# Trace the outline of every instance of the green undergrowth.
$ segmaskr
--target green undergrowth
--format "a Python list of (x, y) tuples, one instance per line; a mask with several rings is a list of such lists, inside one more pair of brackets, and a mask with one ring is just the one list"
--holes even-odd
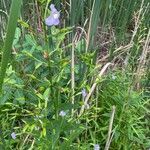
[[(100, 150), (95, 148), (97, 143), (101, 149), (108, 150), (148, 150), (150, 147), (149, 104), (150, 100), (150, 87), (149, 82), (150, 78), (148, 49), (150, 36), (149, 25), (149, 5), (148, 0), (143, 0), (142, 3), (132, 0), (109, 0), (106, 2), (103, 0), (89, 0), (85, 1), (79, 0), (58, 0), (54, 1), (50, 0), (28, 0), (23, 2), (20, 14), (17, 23), (15, 34), (10, 33), (13, 40), (12, 45), (7, 36), (8, 42), (6, 42), (6, 27), (11, 1), (0, 0), (0, 21), (3, 20), (0, 31), (0, 61), (1, 63), (0, 70), (3, 75), (0, 79), (5, 81), (1, 82), (2, 90), (0, 97), (0, 149), (13, 150), (69, 150), (72, 148), (76, 150)], [(58, 26), (46, 27), (44, 20), (50, 14), (49, 7), (49, 3), (55, 3), (56, 8), (60, 11), (60, 23)], [(12, 50), (10, 55), (4, 55), (5, 49), (2, 45), (9, 44), (8, 51)], [(13, 16), (9, 19), (13, 22)], [(84, 105), (83, 113), (81, 110)], [(6, 75), (4, 69), (6, 69)]]

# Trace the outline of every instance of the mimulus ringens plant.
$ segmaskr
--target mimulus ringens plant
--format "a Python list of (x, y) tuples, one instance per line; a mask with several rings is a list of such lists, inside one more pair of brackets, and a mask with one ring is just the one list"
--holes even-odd
[(60, 21), (60, 19), (59, 21), (60, 13), (60, 12), (56, 10), (58, 9), (56, 9), (54, 4), (52, 4), (50, 5), (51, 13), (49, 17), (45, 19), (45, 24), (48, 26), (59, 25)]

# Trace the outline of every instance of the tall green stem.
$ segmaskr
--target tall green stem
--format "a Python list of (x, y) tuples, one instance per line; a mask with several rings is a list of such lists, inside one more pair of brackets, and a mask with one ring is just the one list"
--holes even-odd
[(11, 50), (14, 37), (15, 33), (15, 30), (17, 25), (17, 21), (20, 11), (22, 0), (12, 0), (12, 4), (11, 6), (9, 18), (8, 23), (6, 37), (4, 44), (2, 56), (1, 66), (0, 75), (0, 95), (2, 92), (2, 87), (4, 80), (5, 75), (7, 66), (8, 64), (11, 53)]

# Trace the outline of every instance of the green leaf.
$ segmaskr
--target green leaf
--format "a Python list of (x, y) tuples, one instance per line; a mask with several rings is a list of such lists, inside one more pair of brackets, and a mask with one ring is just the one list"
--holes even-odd
[(15, 46), (18, 42), (21, 36), (21, 32), (20, 28), (17, 27), (15, 33), (14, 41), (13, 42), (13, 46)]
[(23, 92), (21, 90), (17, 90), (14, 94), (15, 96), (15, 100), (19, 102), (20, 104), (24, 104), (25, 102), (25, 98)]
[(47, 88), (44, 93), (43, 96), (43, 97), (46, 101), (49, 97), (50, 95), (50, 88)]

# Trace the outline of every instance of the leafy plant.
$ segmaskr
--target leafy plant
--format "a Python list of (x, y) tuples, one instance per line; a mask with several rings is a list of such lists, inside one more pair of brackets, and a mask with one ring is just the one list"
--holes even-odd
[[(127, 150), (130, 149), (147, 149), (150, 147), (149, 138), (149, 126), (148, 122), (149, 110), (149, 75), (148, 66), (149, 62), (148, 49), (150, 33), (149, 28), (149, 5), (148, 0), (144, 0), (140, 3), (133, 0), (124, 1), (120, 0), (93, 0), (72, 0), (70, 1), (50, 0), (23, 1), (23, 6), (21, 10), (16, 30), (17, 16), (17, 12), (15, 9), (16, 18), (13, 20), (14, 8), (10, 11), (10, 20), (14, 25), (10, 38), (7, 33), (5, 46), (8, 43), (0, 53), (2, 57), (1, 76), (0, 80), (3, 88), (0, 99), (0, 149), (37, 149), (41, 150), (46, 149), (79, 149), (83, 150), (92, 149), (96, 150), (101, 148), (106, 150), (111, 149)], [(59, 19), (60, 24), (56, 26), (46, 26), (45, 20), (49, 15), (54, 19)], [(2, 6), (8, 5), (0, 10), (0, 14), (9, 10), (9, 3), (14, 1), (1, 1)], [(52, 11), (49, 11), (49, 6), (53, 6)], [(5, 57), (11, 59), (9, 64)], [(19, 7), (22, 1), (18, 1)], [(10, 22), (7, 28), (10, 30)], [(3, 26), (6, 23), (4, 19)], [(6, 69), (6, 75), (4, 79), (5, 71)], [(11, 50), (12, 46), (12, 53), (10, 56)]]

